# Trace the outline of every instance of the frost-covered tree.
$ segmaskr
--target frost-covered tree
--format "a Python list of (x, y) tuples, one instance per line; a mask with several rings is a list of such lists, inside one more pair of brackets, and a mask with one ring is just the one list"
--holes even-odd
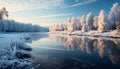
[(77, 27), (76, 28), (76, 23), (77, 21), (75, 17), (72, 17), (71, 20), (72, 27), (73, 31), (75, 31)]
[(73, 17), (71, 18), (66, 19), (68, 20), (67, 23), (67, 30), (70, 32), (72, 32), (76, 30), (76, 19)]
[(51, 30), (54, 31), (55, 31), (55, 24), (51, 26)]
[(67, 31), (67, 25), (65, 20), (63, 24), (62, 23), (64, 31)]
[(65, 23), (67, 26), (67, 31), (69, 29), (70, 25), (69, 25), (71, 22), (71, 17), (68, 17), (65, 22)]
[(93, 18), (94, 22), (93, 23), (94, 29), (97, 29), (98, 27), (98, 16), (96, 16)]
[(78, 17), (76, 20), (76, 30), (81, 30), (82, 27), (80, 21), (81, 17)]
[(62, 31), (66, 31), (66, 29), (67, 31), (66, 24), (62, 23), (61, 25), (62, 27)]
[(60, 24), (58, 24), (58, 31), (63, 31), (63, 26), (60, 22)]
[(2, 21), (4, 17), (8, 17), (8, 10), (7, 12), (5, 7), (4, 7), (0, 9), (0, 31), (3, 31), (4, 29), (4, 23), (3, 25)]
[(80, 21), (82, 28), (82, 32), (87, 32), (86, 20), (84, 14), (82, 17), (81, 15), (81, 20)]
[(49, 30), (50, 32), (54, 30), (52, 30), (52, 26), (53, 25), (49, 26)]
[(73, 27), (72, 23), (68, 23), (67, 28), (68, 31), (70, 32), (74, 31), (73, 30), (72, 26)]
[(93, 16), (91, 12), (87, 14), (86, 18), (86, 22), (87, 30), (89, 31), (93, 29)]
[(114, 3), (116, 4), (113, 4), (113, 8), (112, 6), (109, 16), (110, 25), (111, 29), (116, 29), (117, 26), (120, 25), (120, 5), (119, 7), (118, 3)]
[(98, 17), (98, 32), (101, 33), (109, 31), (108, 30), (108, 19), (107, 15), (106, 15), (104, 10), (101, 10)]
[(81, 26), (83, 26), (85, 23), (85, 16), (83, 14), (80, 19)]
[(87, 32), (87, 27), (85, 23), (82, 27), (82, 32)]
[(5, 7), (4, 6), (1, 10), (0, 8), (0, 23), (2, 21), (3, 17), (8, 17), (8, 10), (7, 12)]

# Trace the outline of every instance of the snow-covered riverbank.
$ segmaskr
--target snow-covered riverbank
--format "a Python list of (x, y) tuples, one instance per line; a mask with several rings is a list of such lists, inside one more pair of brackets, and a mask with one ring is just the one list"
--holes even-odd
[(97, 33), (99, 32), (95, 30), (93, 31), (84, 32), (84, 33), (80, 31), (69, 32), (67, 31), (60, 31), (50, 32), (50, 34), (54, 34), (63, 35), (72, 35), (81, 36), (85, 36), (98, 37), (103, 37), (116, 38), (120, 38), (120, 34), (116, 34), (115, 32), (117, 31), (112, 31), (101, 33)]
[(31, 57), (30, 51), (33, 49), (25, 43), (26, 41), (29, 37), (29, 35), (24, 33), (22, 34), (15, 34), (17, 33), (12, 34), (0, 33), (0, 69), (20, 69), (18, 68), (25, 69), (33, 69), (31, 61), (30, 61), (27, 59)]

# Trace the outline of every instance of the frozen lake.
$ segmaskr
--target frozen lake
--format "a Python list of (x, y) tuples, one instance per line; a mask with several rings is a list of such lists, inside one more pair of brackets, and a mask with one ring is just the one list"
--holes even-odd
[(34, 61), (34, 65), (36, 68), (37, 69), (81, 69), (79, 68), (86, 69), (120, 69), (120, 39), (116, 39), (102, 38), (94, 38), (84, 37), (66, 36), (61, 36), (55, 35), (43, 34), (37, 33), (35, 34), (30, 34), (31, 36), (27, 44), (28, 44), (33, 48), (32, 55), (35, 56), (31, 59)]

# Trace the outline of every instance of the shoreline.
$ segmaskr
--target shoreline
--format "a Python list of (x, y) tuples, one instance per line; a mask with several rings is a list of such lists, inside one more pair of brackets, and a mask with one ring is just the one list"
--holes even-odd
[(53, 34), (64, 35), (69, 35), (72, 36), (70, 35), (81, 36), (85, 36), (96, 37), (100, 37), (113, 38), (120, 38), (120, 34), (115, 34), (115, 30), (113, 30), (109, 32), (101, 33), (97, 33), (99, 32), (95, 30), (93, 31), (89, 31), (84, 33), (80, 31), (69, 32), (67, 31), (59, 31), (49, 32), (49, 34)]

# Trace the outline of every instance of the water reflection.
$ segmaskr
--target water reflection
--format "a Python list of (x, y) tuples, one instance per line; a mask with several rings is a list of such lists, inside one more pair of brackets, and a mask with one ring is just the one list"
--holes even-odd
[[(34, 55), (32, 60), (34, 61), (34, 65), (36, 68), (37, 69), (104, 69), (102, 68), (109, 69), (120, 69), (120, 65), (119, 67), (120, 61), (120, 39), (101, 38), (84, 37), (70, 36), (62, 36), (56, 35), (50, 34), (52, 35), (46, 34), (36, 34), (32, 33), (30, 38), (29, 41), (31, 42), (27, 43), (32, 46), (33, 49), (32, 54)], [(40, 67), (39, 65), (40, 63)]]
[(112, 62), (114, 64), (118, 63), (120, 60), (120, 39), (116, 39), (104, 38), (96, 38), (82, 37), (67, 36), (60, 36), (54, 35), (50, 35), (50, 39), (56, 41), (57, 41), (67, 47), (68, 50), (75, 50), (79, 49), (83, 52), (87, 53), (91, 55), (95, 55), (93, 54), (97, 52), (100, 57), (101, 58), (105, 58), (105, 56), (108, 56), (109, 58)]
[(31, 33), (29, 34), (30, 36), (29, 40), (27, 40), (27, 43), (32, 43), (36, 41), (38, 41), (43, 38), (48, 37), (48, 34), (42, 33)]

